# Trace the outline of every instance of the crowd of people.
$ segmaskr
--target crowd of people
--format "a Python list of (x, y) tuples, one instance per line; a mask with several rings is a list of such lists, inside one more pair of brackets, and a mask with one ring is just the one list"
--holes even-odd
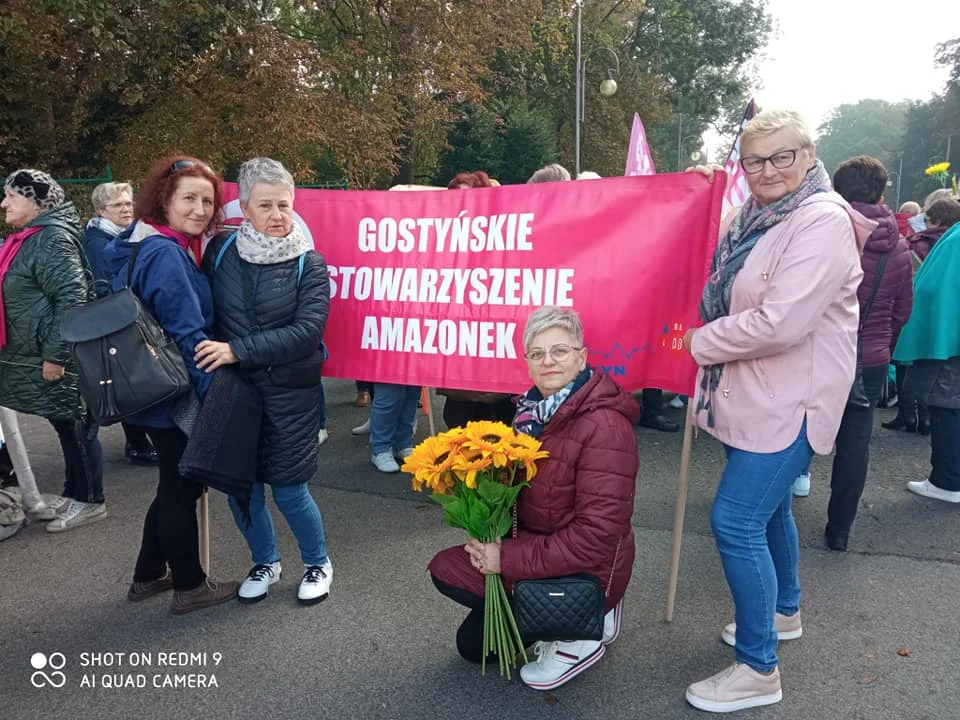
[[(128, 599), (134, 603), (172, 590), (171, 611), (178, 615), (232, 600), (255, 604), (266, 597), (283, 572), (266, 487), (297, 540), (303, 568), (295, 597), (306, 606), (328, 598), (333, 575), (321, 513), (308, 487), (327, 435), (322, 381), (330, 287), (325, 261), (294, 222), (294, 180), (278, 161), (255, 157), (239, 168), (238, 189), (244, 220), (237, 229), (218, 227), (223, 179), (201, 159), (180, 155), (158, 159), (138, 187), (112, 182), (95, 188), (93, 217), (82, 231), (79, 214), (52, 176), (35, 169), (16, 170), (4, 181), (3, 221), (14, 230), (0, 246), (0, 419), (19, 500), (27, 514), (57, 533), (106, 518), (98, 424), (84, 408), (73, 359), (59, 329), (66, 311), (129, 287), (176, 346), (190, 380), (190, 391), (123, 419), (128, 461), (157, 466), (157, 493), (147, 511)], [(960, 503), (960, 326), (957, 322), (960, 203), (947, 189), (893, 211), (883, 203), (888, 173), (874, 157), (851, 157), (828, 176), (805, 121), (795, 112), (770, 110), (759, 113), (742, 132), (741, 164), (751, 194), (743, 206), (725, 219), (700, 307), (701, 325), (689, 331), (683, 343), (700, 369), (689, 412), (694, 423), (723, 444), (727, 459), (714, 497), (711, 525), (736, 612), (719, 636), (734, 648), (735, 663), (686, 689), (687, 702), (707, 712), (726, 712), (779, 702), (782, 697), (777, 642), (802, 636), (798, 535), (792, 512), (793, 497), (808, 494), (812, 456), (834, 454), (825, 540), (832, 550), (845, 551), (866, 481), (875, 407), (897, 395), (898, 416), (883, 427), (931, 435), (930, 477), (907, 484), (919, 496)], [(639, 463), (635, 424), (674, 433), (680, 425), (664, 415), (662, 391), (647, 388), (638, 400), (586, 361), (589, 331), (575, 311), (547, 306), (530, 314), (523, 333), (523, 355), (533, 387), (520, 397), (447, 388), (442, 418), (450, 428), (478, 420), (501, 421), (538, 438), (550, 455), (539, 467), (541, 479), (519, 495), (513, 530), (500, 541), (445, 548), (428, 568), (437, 590), (470, 611), (456, 632), (456, 650), (471, 663), (483, 661), (484, 575), (501, 574), (508, 591), (519, 581), (589, 573), (605, 586), (604, 635), (587, 641), (526, 638), (536, 656), (519, 671), (528, 687), (554, 689), (596, 664), (617, 638), (636, 551), (631, 522)], [(253, 563), (243, 581), (211, 579), (201, 564), (196, 504), (207, 486), (222, 488), (222, 475), (186, 470), (184, 458), (213, 453), (221, 428), (202, 419), (227, 398), (239, 404), (229, 428), (246, 441), (230, 469), (229, 507)], [(413, 449), (420, 388), (359, 379), (355, 405), (370, 408), (370, 419), (352, 433), (369, 434), (373, 467), (394, 474)], [(16, 413), (44, 416), (58, 435), (66, 470), (62, 494), (43, 496), (36, 487)], [(457, 174), (447, 190), (490, 188), (497, 183), (480, 171)], [(529, 183), (572, 181), (566, 168), (548, 164)], [(713, 183), (713, 167), (690, 168)], [(891, 363), (897, 363), (895, 391), (888, 390)]]

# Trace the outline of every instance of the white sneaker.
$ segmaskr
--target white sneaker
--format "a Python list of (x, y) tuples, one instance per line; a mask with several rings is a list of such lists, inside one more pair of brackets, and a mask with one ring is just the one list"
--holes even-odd
[(396, 460), (393, 456), (392, 452), (388, 451), (387, 452), (376, 454), (372, 456), (371, 461), (378, 471), (385, 473), (396, 473), (400, 472), (400, 467)]
[(298, 603), (305, 605), (314, 605), (328, 598), (333, 575), (332, 564), (328, 561), (321, 565), (315, 565), (305, 566), (305, 571), (298, 590)]
[(686, 404), (679, 395), (673, 398), (668, 404), (670, 408), (677, 409), (682, 409), (686, 407)]
[(907, 489), (915, 494), (930, 498), (939, 500), (950, 503), (960, 503), (960, 491), (951, 491), (945, 490), (934, 485), (928, 480), (922, 481), (912, 481), (907, 483)]
[(413, 453), (413, 448), (404, 448), (396, 453), (395, 456), (396, 460), (401, 464)]
[(622, 620), (622, 611), (623, 599), (611, 611), (607, 612), (604, 618), (604, 626), (602, 640), (602, 644), (606, 646), (612, 644), (618, 637), (620, 633)]
[(537, 659), (521, 667), (520, 672), (521, 678), (526, 685), (537, 690), (551, 690), (564, 684), (596, 663), (604, 654), (606, 647), (599, 641), (556, 641), (552, 642), (537, 642), (534, 647)]
[(55, 514), (60, 512), (66, 506), (70, 499), (59, 495), (49, 494), (42, 494), (41, 498), (49, 508), (53, 510)]
[(38, 491), (33, 491), (22, 494), (21, 503), (25, 511), (31, 518), (41, 521), (49, 521), (55, 519), (57, 513), (55, 509), (47, 505)]
[(67, 503), (62, 507), (53, 520), (46, 525), (47, 532), (55, 533), (64, 531), (102, 520), (107, 517), (106, 503), (89, 503), (68, 499)]
[(364, 423), (351, 429), (351, 433), (358, 436), (368, 434), (370, 433), (370, 419), (368, 418)]
[(320, 445), (322, 446), (329, 438), (329, 432), (325, 429), (320, 429), (318, 435), (319, 446)]
[(811, 489), (811, 477), (810, 473), (805, 473), (798, 476), (795, 481), (792, 488), (792, 492), (795, 497), (805, 497), (809, 496)]
[(257, 603), (267, 597), (270, 586), (281, 579), (282, 571), (280, 561), (269, 564), (256, 564), (249, 572), (247, 577), (241, 585), (238, 594), (239, 602), (247, 604)]

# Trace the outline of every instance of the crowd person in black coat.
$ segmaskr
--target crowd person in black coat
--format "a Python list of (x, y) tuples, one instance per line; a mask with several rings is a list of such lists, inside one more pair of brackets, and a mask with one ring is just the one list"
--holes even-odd
[[(99, 297), (109, 293), (112, 279), (111, 269), (104, 252), (108, 244), (130, 226), (134, 219), (133, 187), (128, 183), (107, 182), (97, 185), (90, 196), (96, 215), (87, 222), (84, 232), (84, 246), (94, 277), (94, 290)], [(156, 465), (158, 461), (157, 453), (143, 429), (134, 427), (125, 422), (122, 425), (125, 437), (125, 456), (132, 464)]]
[(216, 339), (198, 344), (196, 360), (207, 373), (230, 363), (260, 391), (263, 409), (256, 477), (248, 509), (231, 495), (230, 503), (236, 522), (250, 549), (254, 565), (239, 591), (240, 602), (254, 603), (266, 597), (270, 586), (281, 578), (281, 566), (273, 523), (265, 499), (265, 485), (272, 486), (273, 498), (297, 539), (305, 569), (298, 591), (299, 603), (310, 605), (326, 599), (333, 578), (320, 511), (306, 485), (315, 471), (319, 453), (319, 404), (321, 396), (322, 340), (329, 309), (330, 287), (326, 264), (294, 219), (294, 184), (292, 176), (278, 161), (257, 157), (243, 164), (238, 177), (240, 203), (245, 219), (236, 233), (218, 236), (205, 251), (204, 268), (213, 286)]

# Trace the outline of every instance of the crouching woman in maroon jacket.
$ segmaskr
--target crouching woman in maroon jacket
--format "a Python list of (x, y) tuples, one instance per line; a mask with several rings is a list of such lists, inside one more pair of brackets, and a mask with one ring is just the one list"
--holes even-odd
[(485, 574), (501, 574), (509, 593), (516, 581), (590, 573), (608, 590), (603, 641), (536, 642), (536, 659), (521, 668), (521, 677), (528, 686), (544, 691), (560, 686), (596, 663), (619, 634), (622, 600), (631, 575), (635, 552), (632, 519), (638, 458), (637, 445), (633, 427), (639, 413), (637, 403), (608, 376), (587, 366), (582, 324), (575, 311), (543, 306), (529, 317), (524, 332), (525, 357), (534, 387), (521, 398), (514, 425), (517, 430), (538, 437), (550, 456), (540, 462), (536, 480), (518, 496), (516, 536), (489, 545), (472, 540), (465, 546), (454, 546), (437, 554), (428, 567), (438, 591), (471, 609), (457, 633), (457, 649), (466, 660), (481, 662)]

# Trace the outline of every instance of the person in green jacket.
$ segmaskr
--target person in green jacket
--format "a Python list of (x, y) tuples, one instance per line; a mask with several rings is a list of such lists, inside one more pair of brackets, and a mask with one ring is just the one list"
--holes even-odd
[(107, 513), (103, 490), (103, 458), (96, 427), (83, 411), (76, 373), (67, 346), (60, 334), (61, 318), (69, 308), (93, 299), (92, 274), (84, 251), (79, 213), (53, 178), (40, 170), (20, 169), (10, 174), (4, 182), (4, 198), (0, 204), (6, 224), (17, 230), (0, 245), (0, 406), (46, 418), (57, 432), (64, 457), (66, 479), (62, 498), (55, 504), (56, 516), (45, 528), (50, 532), (59, 532), (103, 519)]

